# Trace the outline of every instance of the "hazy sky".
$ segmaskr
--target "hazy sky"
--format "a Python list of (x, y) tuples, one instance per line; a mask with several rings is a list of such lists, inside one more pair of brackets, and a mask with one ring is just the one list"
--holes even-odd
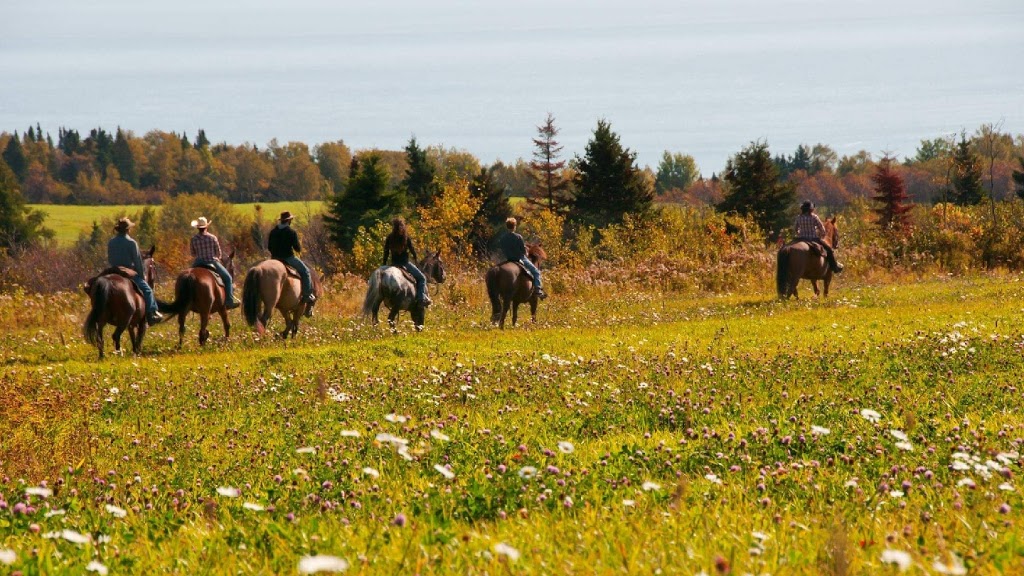
[(0, 130), (20, 130), (39, 121), (45, 130), (121, 126), (141, 134), (152, 129), (194, 132), (203, 127), (214, 141), (266, 143), (271, 137), (315, 143), (340, 139), (354, 147), (401, 148), (414, 133), (420, 142), (465, 149), (487, 162), (530, 156), (535, 129), (549, 111), (555, 115), (566, 157), (581, 153), (598, 119), (606, 119), (642, 162), (654, 165), (664, 149), (693, 154), (704, 172), (721, 171), (726, 159), (752, 140), (767, 139), (774, 153), (791, 153), (798, 143), (827, 142), (843, 155), (860, 150), (913, 155), (917, 141), (993, 122), (1014, 133), (1024, 133), (1024, 0), (855, 2), (738, 0), (597, 2), (526, 0), (504, 3), (474, 1), (252, 2), (32, 1), (0, 0)]

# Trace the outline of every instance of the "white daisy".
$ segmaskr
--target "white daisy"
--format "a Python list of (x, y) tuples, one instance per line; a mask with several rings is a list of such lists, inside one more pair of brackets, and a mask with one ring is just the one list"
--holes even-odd
[(374, 478), (378, 478), (380, 475), (379, 471), (371, 467), (365, 467), (361, 469), (363, 473)]
[(502, 542), (494, 545), (493, 549), (496, 554), (507, 557), (509, 561), (514, 562), (518, 560), (520, 556), (520, 552), (516, 549), (509, 545)]
[(10, 565), (14, 564), (17, 560), (17, 553), (13, 550), (4, 548), (0, 548), (0, 564)]
[(641, 486), (644, 491), (657, 491), (661, 489), (661, 485), (652, 481), (645, 481)]
[(874, 410), (865, 408), (860, 411), (860, 415), (864, 418), (870, 422), (878, 422), (881, 418), (881, 414)]
[(220, 495), (225, 497), (234, 498), (239, 496), (240, 492), (237, 488), (231, 487), (218, 487), (216, 491)]
[(385, 420), (392, 423), (404, 423), (408, 420), (405, 416), (394, 414), (396, 413), (392, 413), (385, 416)]
[(349, 566), (347, 561), (339, 557), (326, 555), (319, 555), (315, 556), (307, 556), (300, 559), (298, 569), (299, 573), (304, 574), (313, 574), (321, 572), (341, 572), (347, 570)]
[(98, 573), (101, 576), (106, 576), (108, 573), (108, 568), (104, 565), (94, 560), (89, 563), (86, 567), (86, 571)]
[(301, 447), (297, 449), (296, 448), (296, 453), (301, 454), (315, 454), (316, 452), (316, 448), (314, 447)]
[(243, 504), (243, 508), (248, 510), (255, 511), (264, 511), (265, 507), (259, 504), (250, 502), (246, 502)]
[(887, 549), (882, 552), (880, 559), (882, 563), (896, 565), (900, 571), (904, 571), (910, 567), (912, 563), (912, 559), (909, 553), (899, 550)]
[(456, 476), (453, 472), (444, 466), (439, 464), (435, 464), (434, 469), (447, 479), (452, 479)]
[(537, 473), (537, 469), (532, 466), (524, 466), (519, 470), (518, 474), (521, 478), (528, 479), (533, 478)]
[(435, 439), (441, 441), (450, 441), (450, 437), (445, 434), (440, 430), (435, 428), (430, 431), (430, 436)]
[(831, 430), (825, 427), (815, 425), (811, 425), (811, 430), (812, 434), (819, 435), (826, 435), (830, 434)]
[(362, 434), (358, 431), (354, 430), (344, 430), (340, 432), (340, 436), (345, 437), (360, 437), (361, 435)]
[(28, 496), (38, 496), (44, 498), (50, 497), (53, 493), (52, 489), (44, 487), (27, 487), (25, 490), (25, 494)]
[(106, 511), (112, 515), (117, 518), (123, 518), (127, 516), (127, 511), (124, 509), (113, 505), (107, 504), (105, 507)]
[(571, 442), (565, 441), (560, 441), (557, 446), (560, 452), (567, 454), (574, 452), (574, 446)]

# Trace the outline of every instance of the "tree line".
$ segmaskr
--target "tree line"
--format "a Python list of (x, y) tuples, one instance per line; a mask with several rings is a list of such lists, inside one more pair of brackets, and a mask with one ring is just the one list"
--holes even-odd
[[(323, 222), (331, 240), (341, 251), (352, 251), (360, 234), (375, 234), (381, 222), (399, 214), (409, 216), (441, 241), (484, 255), (504, 219), (518, 210), (544, 211), (564, 220), (568, 228), (597, 230), (622, 222), (625, 215), (644, 215), (660, 203), (675, 202), (714, 206), (718, 211), (752, 217), (770, 237), (787, 227), (798, 198), (836, 207), (857, 201), (873, 201), (882, 227), (903, 228), (909, 203), (949, 202), (966, 205), (1024, 195), (1024, 136), (1013, 136), (989, 123), (973, 133), (922, 141), (914, 156), (899, 162), (886, 153), (876, 161), (867, 150), (840, 158), (827, 144), (801, 145), (791, 154), (772, 155), (765, 141), (752, 142), (729, 159), (722, 174), (702, 175), (692, 156), (666, 150), (656, 168), (643, 167), (607, 121), (599, 120), (583, 152), (566, 158), (552, 114), (537, 127), (532, 160), (486, 166), (468, 152), (436, 146), (423, 146), (412, 136), (404, 150), (352, 150), (341, 140), (312, 147), (294, 141), (283, 145), (274, 140), (266, 146), (213, 144), (202, 129), (191, 140), (183, 133), (152, 131), (140, 137), (119, 128), (112, 134), (96, 127), (83, 138), (76, 130), (60, 128), (56, 141), (37, 124), (23, 132), (0, 133), (0, 241), (5, 248), (46, 238), (42, 214), (25, 209), (25, 203), (138, 204), (165, 203), (180, 196), (203, 194), (228, 202), (326, 200), (328, 209)], [(512, 209), (511, 196), (526, 196), (528, 208)]]

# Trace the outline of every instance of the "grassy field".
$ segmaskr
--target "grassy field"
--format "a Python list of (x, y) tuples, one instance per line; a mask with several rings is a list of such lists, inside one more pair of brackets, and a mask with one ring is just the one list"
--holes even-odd
[(296, 574), (304, 558), (327, 554), (344, 560), (354, 574), (895, 574), (904, 563), (911, 573), (984, 574), (1019, 573), (1024, 565), (1020, 487), (1022, 332), (1024, 290), (1018, 277), (977, 277), (880, 286), (838, 284), (830, 301), (777, 302), (764, 295), (696, 296), (591, 289), (553, 296), (541, 307), (539, 323), (501, 332), (489, 327), (481, 285), (456, 277), (438, 294), (425, 331), (373, 329), (354, 317), (362, 284), (333, 285), (319, 316), (304, 324), (296, 341), (258, 340), (236, 315), (233, 339), (197, 349), (193, 318), (185, 349), (177, 350), (174, 326), (157, 326), (147, 337), (145, 354), (98, 361), (78, 332), (88, 304), (82, 294), (29, 298), (23, 307), (0, 295), (0, 366), (0, 559), (24, 574), (81, 574), (92, 561), (120, 573)]
[[(47, 213), (45, 226), (55, 231), (57, 242), (63, 246), (74, 244), (82, 234), (87, 234), (91, 231), (93, 222), (104, 223), (126, 215), (136, 214), (145, 207), (141, 205), (91, 206), (38, 204), (29, 206)], [(323, 209), (323, 203), (319, 201), (303, 201), (301, 202), (282, 202), (260, 203), (268, 219), (271, 219), (282, 211), (289, 210), (296, 216), (296, 220), (301, 223), (310, 215), (320, 213)], [(233, 204), (240, 213), (246, 216), (252, 216), (255, 203)], [(155, 210), (159, 211), (160, 206), (153, 206)]]

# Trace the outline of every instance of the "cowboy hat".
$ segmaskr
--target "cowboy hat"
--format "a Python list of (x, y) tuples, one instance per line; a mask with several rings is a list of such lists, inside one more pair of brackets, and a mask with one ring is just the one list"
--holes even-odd
[(279, 220), (280, 222), (284, 222), (293, 220), (294, 216), (289, 212), (291, 211), (285, 211), (280, 214)]
[(126, 217), (121, 217), (117, 222), (115, 226), (115, 231), (127, 230), (135, 225), (130, 219)]
[(194, 228), (203, 229), (207, 228), (213, 222), (209, 220), (204, 216), (200, 216), (198, 219), (191, 222), (191, 226)]

